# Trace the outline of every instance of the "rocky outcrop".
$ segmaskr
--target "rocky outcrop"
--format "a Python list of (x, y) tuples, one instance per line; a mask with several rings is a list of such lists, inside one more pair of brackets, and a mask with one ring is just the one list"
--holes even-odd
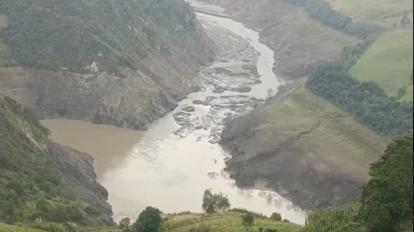
[(108, 194), (105, 188), (98, 183), (97, 180), (93, 165), (93, 159), (89, 154), (80, 152), (70, 148), (61, 145), (49, 140), (48, 145), (48, 149), (51, 155), (50, 157), (55, 160), (59, 167), (59, 169), (66, 180), (65, 181), (71, 184), (72, 191), (76, 191), (78, 199), (77, 200), (89, 203), (88, 210), (89, 214), (100, 215), (99, 220), (105, 224), (110, 225), (114, 224), (112, 217), (112, 209), (109, 203), (107, 202), (108, 198)]
[[(78, 0), (73, 2), (61, 1), (47, 1), (34, 8), (35, 2), (19, 0), (25, 8), (18, 8), (19, 4), (13, 1), (7, 1), (0, 6), (0, 12), (9, 15), (9, 27), (3, 30), (0, 35), (14, 53), (16, 62), (23, 68), (0, 68), (0, 95), (10, 96), (34, 110), (42, 118), (64, 118), (86, 120), (136, 129), (146, 129), (148, 124), (174, 108), (179, 100), (198, 88), (199, 80), (197, 79), (199, 68), (211, 61), (215, 55), (215, 45), (208, 37), (189, 6), (182, 1), (169, 0), (157, 1), (127, 1), (123, 2)], [(43, 12), (42, 18), (49, 18), (42, 25), (36, 19)], [(57, 18), (56, 25), (52, 27), (47, 25)], [(40, 32), (47, 32), (48, 36)]]

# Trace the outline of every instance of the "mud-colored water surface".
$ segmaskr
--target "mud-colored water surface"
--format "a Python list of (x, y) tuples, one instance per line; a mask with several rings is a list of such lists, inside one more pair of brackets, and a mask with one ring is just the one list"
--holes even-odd
[(60, 119), (55, 119), (51, 120), (43, 120), (42, 124), (51, 130), (50, 138), (55, 141), (63, 145), (71, 147), (80, 151), (88, 153), (92, 155), (94, 159), (94, 165), (99, 179), (106, 172), (113, 168), (117, 167), (119, 161), (125, 159), (132, 147), (142, 138), (143, 132), (120, 128), (107, 125), (98, 125), (88, 122), (74, 120)]

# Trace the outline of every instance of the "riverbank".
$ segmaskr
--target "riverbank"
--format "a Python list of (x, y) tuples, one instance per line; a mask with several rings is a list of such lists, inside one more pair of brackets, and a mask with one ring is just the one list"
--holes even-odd
[(302, 78), (308, 75), (308, 71), (315, 65), (323, 61), (330, 61), (334, 60), (343, 48), (357, 42), (359, 38), (342, 33), (327, 26), (310, 16), (306, 10), (299, 6), (290, 3), (284, 0), (258, 0), (254, 1), (246, 0), (201, 0), (204, 2), (215, 4), (224, 8), (224, 13), (241, 22), (260, 33), (261, 40), (267, 45), (275, 51), (275, 62), (274, 71), (279, 79), (292, 80)]

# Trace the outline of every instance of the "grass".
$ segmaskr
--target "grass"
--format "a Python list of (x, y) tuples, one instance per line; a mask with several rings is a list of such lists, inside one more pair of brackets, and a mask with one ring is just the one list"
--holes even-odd
[[(11, 58), (11, 54), (10, 50), (3, 42), (1, 38), (0, 39), (0, 66), (10, 65), (14, 63), (12, 59)], [(8, 26), (8, 18), (6, 15), (0, 14), (0, 31)]]
[[(244, 214), (237, 212), (228, 212), (221, 214), (217, 214), (206, 216), (202, 214), (188, 213), (173, 215), (168, 215), (166, 220), (164, 222), (164, 232), (188, 232), (193, 228), (197, 228), (201, 225), (210, 228), (210, 232), (240, 232), (245, 230), (241, 222), (241, 216)], [(259, 231), (259, 228), (277, 229), (278, 232), (299, 232), (302, 227), (294, 224), (272, 220), (264, 217), (256, 217), (254, 226), (253, 226), (251, 231)], [(25, 227), (8, 225), (0, 223), (0, 232), (44, 232), (46, 231)], [(79, 232), (121, 232), (120, 229), (105, 227), (98, 227), (94, 228), (81, 228)]]
[(402, 98), (403, 100), (412, 101), (413, 97), (412, 89), (413, 55), (412, 51), (413, 47), (413, 31), (409, 29), (401, 29), (387, 32), (380, 36), (364, 54), (355, 66), (351, 70), (351, 75), (361, 81), (371, 81), (377, 83), (390, 96), (397, 96), (398, 92), (400, 88), (407, 89), (406, 93)]
[[(241, 232), (246, 230), (242, 225), (241, 221), (241, 217), (243, 214), (236, 212), (227, 212), (227, 213), (211, 215), (206, 217), (199, 214), (187, 214), (172, 216), (169, 217), (165, 223), (165, 227), (167, 232), (189, 232), (193, 228), (197, 228), (201, 225), (205, 226), (209, 228), (211, 232)], [(270, 219), (264, 218), (257, 218), (256, 216), (254, 225), (251, 231), (259, 231), (259, 228), (263, 228), (276, 229), (280, 232), (300, 232), (301, 227), (293, 224), (275, 221)]]
[(0, 29), (6, 28), (8, 25), (8, 17), (6, 15), (0, 14)]
[(3, 232), (44, 232), (46, 231), (36, 229), (28, 228), (30, 227), (19, 226), (9, 225), (1, 223), (0, 224), (0, 231)]
[(272, 132), (272, 134), (276, 136), (271, 138), (274, 143), (278, 143), (285, 138), (294, 138), (301, 134), (301, 139), (296, 141), (295, 147), (299, 147), (302, 150), (317, 156), (319, 160), (327, 163), (331, 169), (337, 173), (342, 173), (361, 180), (366, 180), (368, 177), (369, 164), (376, 161), (387, 145), (388, 139), (382, 137), (375, 134), (375, 132), (357, 122), (349, 115), (327, 101), (313, 94), (304, 87), (301, 82), (299, 89), (289, 96), (279, 101), (271, 103), (262, 109), (256, 112), (255, 120), (259, 121), (261, 125), (266, 125)]
[(411, 0), (348, 0), (327, 0), (331, 5), (334, 9), (340, 12), (353, 18), (354, 21), (359, 22), (368, 22), (383, 26), (392, 26), (394, 22), (398, 22), (401, 15), (404, 11), (409, 10), (413, 8), (413, 1)]

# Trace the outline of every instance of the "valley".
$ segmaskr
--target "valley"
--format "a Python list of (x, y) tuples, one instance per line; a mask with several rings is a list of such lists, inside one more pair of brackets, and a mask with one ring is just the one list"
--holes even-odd
[(412, 232), (412, 197), (413, 61), (412, 48), (413, 4), (408, 0), (353, 1), (332, 0), (75, 0), (2, 0), (0, 7), (0, 232), (238, 232), (242, 231), (277, 232)]

